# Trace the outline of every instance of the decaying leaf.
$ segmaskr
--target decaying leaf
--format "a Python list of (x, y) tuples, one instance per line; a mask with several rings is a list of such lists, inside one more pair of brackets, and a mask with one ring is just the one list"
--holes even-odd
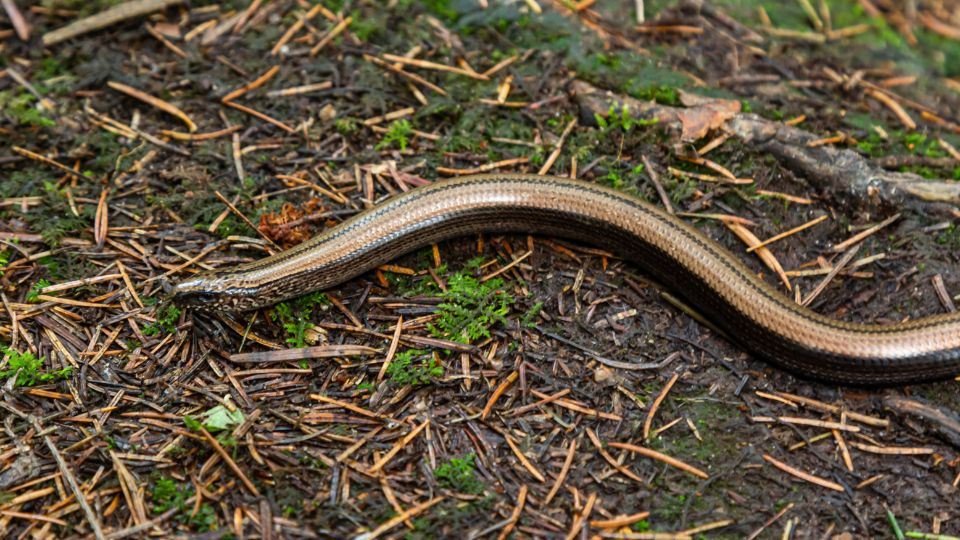
[(732, 118), (741, 111), (741, 103), (735, 100), (712, 98), (681, 91), (680, 96), (681, 102), (688, 108), (677, 111), (682, 126), (681, 141), (693, 141), (704, 137), (710, 130), (719, 128), (723, 123)]

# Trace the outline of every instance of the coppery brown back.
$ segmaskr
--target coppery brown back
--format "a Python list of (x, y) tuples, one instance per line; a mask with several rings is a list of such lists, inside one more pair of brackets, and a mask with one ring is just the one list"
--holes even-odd
[(832, 320), (795, 303), (758, 278), (732, 254), (688, 224), (647, 203), (614, 190), (576, 180), (536, 175), (488, 174), (440, 182), (400, 195), (288, 251), (247, 264), (189, 278), (174, 286), (174, 302), (203, 309), (250, 310), (337, 285), (401, 255), (442, 240), (482, 232), (539, 233), (585, 241), (617, 252), (673, 289), (733, 338), (756, 354), (801, 375), (834, 382), (863, 385), (908, 383), (946, 378), (960, 373), (960, 314), (937, 315), (893, 325), (866, 325)]

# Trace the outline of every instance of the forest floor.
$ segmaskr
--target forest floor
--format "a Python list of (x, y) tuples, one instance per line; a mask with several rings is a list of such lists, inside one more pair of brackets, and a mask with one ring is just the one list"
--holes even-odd
[[(647, 2), (643, 25), (630, 1), (371, 0), (178, 2), (62, 41), (52, 31), (112, 7), (114, 0), (4, 3), (0, 33), (0, 339), (7, 348), (0, 362), (0, 535), (4, 538), (347, 538), (592, 538), (839, 538), (960, 536), (960, 387), (957, 380), (886, 388), (845, 387), (801, 378), (757, 358), (697, 321), (651, 278), (611, 253), (556, 238), (484, 235), (442, 242), (333, 288), (253, 313), (194, 313), (164, 301), (164, 285), (205, 270), (253, 260), (294, 245), (399, 192), (474, 171), (547, 172), (614, 187), (674, 210), (786, 294), (807, 300), (815, 311), (844, 321), (889, 323), (952, 311), (960, 293), (960, 230), (956, 200), (858, 201), (742, 138), (728, 134), (719, 115), (692, 136), (618, 106), (591, 111), (571, 89), (586, 83), (620, 97), (679, 108), (702, 99), (816, 136), (806, 147), (846, 149), (867, 165), (950, 185), (960, 179), (960, 7), (956, 1)], [(751, 253), (747, 246), (805, 226)]]

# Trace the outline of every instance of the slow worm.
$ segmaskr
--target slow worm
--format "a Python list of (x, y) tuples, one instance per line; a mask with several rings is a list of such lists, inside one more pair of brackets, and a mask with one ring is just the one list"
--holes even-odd
[(551, 235), (591, 243), (617, 252), (676, 292), (732, 338), (757, 355), (801, 375), (839, 383), (865, 385), (909, 383), (946, 378), (960, 373), (960, 313), (942, 314), (890, 325), (857, 324), (833, 320), (799, 305), (757, 277), (740, 260), (692, 226), (647, 203), (617, 191), (581, 181), (553, 177), (511, 174), (486, 174), (439, 182), (399, 195), (287, 251), (254, 262), (185, 279), (173, 288), (174, 302), (203, 309), (234, 311), (255, 309), (344, 282), (401, 255), (442, 240), (485, 232), (516, 232)]

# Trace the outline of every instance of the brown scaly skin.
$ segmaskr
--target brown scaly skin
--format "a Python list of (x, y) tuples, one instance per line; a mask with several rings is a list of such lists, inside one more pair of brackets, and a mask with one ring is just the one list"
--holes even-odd
[(266, 306), (297, 296), (338, 285), (392, 259), (441, 240), (484, 232), (539, 233), (583, 241), (614, 250), (677, 292), (735, 340), (758, 355), (799, 374), (826, 381), (860, 385), (899, 384), (947, 378), (960, 373), (960, 313), (932, 316), (899, 324), (881, 326), (835, 321), (796, 304), (754, 275), (739, 259), (691, 226), (649, 204), (619, 192), (585, 182), (556, 177), (512, 174), (490, 174), (459, 178), (412, 190), (360, 215), (292, 249), (255, 262), (186, 279), (173, 287), (174, 302), (204, 310), (242, 311)]

